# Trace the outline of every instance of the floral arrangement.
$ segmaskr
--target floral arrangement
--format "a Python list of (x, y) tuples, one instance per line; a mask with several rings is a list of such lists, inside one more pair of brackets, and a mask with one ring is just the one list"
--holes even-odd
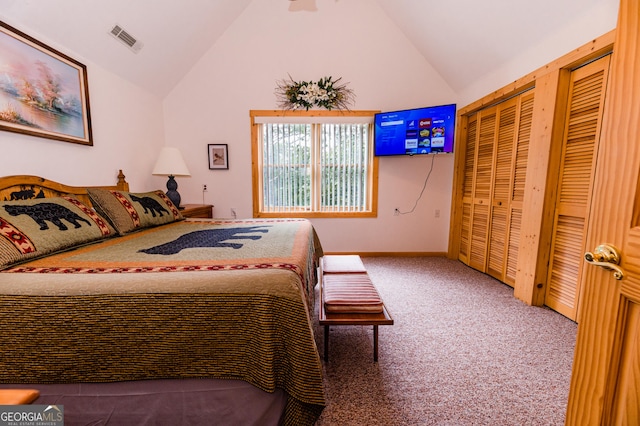
[(316, 82), (310, 81), (305, 81), (295, 82), (290, 75), (288, 79), (277, 82), (275, 94), (277, 98), (279, 107), (286, 110), (304, 109), (308, 110), (313, 107), (324, 108), (328, 110), (337, 109), (344, 109), (349, 110), (349, 107), (353, 102), (355, 96), (352, 90), (346, 87), (347, 83), (340, 83), (341, 78), (334, 80), (331, 76), (322, 78)]

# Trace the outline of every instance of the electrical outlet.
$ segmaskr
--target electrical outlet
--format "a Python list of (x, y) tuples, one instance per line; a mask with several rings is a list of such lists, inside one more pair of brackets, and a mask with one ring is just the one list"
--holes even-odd
[(207, 192), (208, 188), (207, 190), (207, 185), (205, 184), (202, 185), (202, 190), (203, 192)]
[(235, 207), (231, 207), (230, 209), (231, 215), (234, 219), (237, 218), (237, 214), (236, 209)]

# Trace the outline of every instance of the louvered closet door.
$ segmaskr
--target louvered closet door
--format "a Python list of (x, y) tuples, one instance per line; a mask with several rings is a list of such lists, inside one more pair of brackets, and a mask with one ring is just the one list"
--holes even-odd
[(475, 173), (476, 150), (477, 140), (477, 114), (475, 114), (467, 119), (467, 130), (465, 150), (464, 176), (462, 194), (463, 198), (462, 207), (462, 213), (460, 243), (458, 258), (465, 264), (469, 264), (471, 217), (473, 190), (473, 181)]
[(585, 245), (586, 230), (591, 199), (593, 177), (600, 133), (603, 104), (609, 66), (610, 56), (607, 56), (573, 71), (571, 75), (564, 135), (562, 143), (562, 152), (554, 219), (554, 225), (545, 299), (546, 305), (571, 319), (576, 320), (579, 301), (583, 262), (583, 254), (587, 251)]
[(515, 279), (521, 223), (524, 187), (533, 108), (533, 90), (501, 103), (497, 107), (497, 117), (494, 156), (494, 177), (491, 201), (489, 240), (487, 264), (487, 273), (513, 287)]
[(502, 281), (504, 279), (505, 259), (507, 249), (508, 221), (510, 209), (510, 195), (513, 177), (514, 149), (515, 142), (518, 98), (513, 98), (498, 105), (497, 110), (497, 129), (494, 147), (494, 178), (491, 201), (490, 227), (487, 266), (487, 273), (492, 276)]
[(487, 273), (510, 285), (514, 286), (520, 236), (522, 209), (533, 107), (533, 89), (518, 96), (492, 107), (469, 116), (467, 125), (463, 195), (463, 207), (459, 259), (470, 266)]
[(507, 252), (504, 277), (503, 282), (511, 286), (515, 285), (522, 218), (522, 212), (527, 171), (527, 165), (532, 124), (534, 96), (534, 89), (519, 96), (518, 103), (518, 113), (516, 121), (517, 129), (517, 139), (514, 148), (514, 162), (509, 197), (510, 203), (508, 221)]
[(494, 147), (496, 131), (496, 106), (478, 112), (478, 133), (472, 206), (471, 213), (469, 266), (486, 273), (486, 266), (489, 232), (489, 224), (494, 167)]

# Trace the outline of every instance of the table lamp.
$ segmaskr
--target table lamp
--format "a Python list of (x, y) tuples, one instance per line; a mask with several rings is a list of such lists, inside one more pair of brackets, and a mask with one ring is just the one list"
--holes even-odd
[(168, 176), (166, 195), (177, 208), (181, 209), (180, 205), (181, 199), (180, 195), (177, 190), (178, 185), (174, 178), (176, 176), (191, 176), (180, 152), (177, 148), (171, 147), (164, 147), (161, 151), (152, 173), (154, 175), (159, 175)]

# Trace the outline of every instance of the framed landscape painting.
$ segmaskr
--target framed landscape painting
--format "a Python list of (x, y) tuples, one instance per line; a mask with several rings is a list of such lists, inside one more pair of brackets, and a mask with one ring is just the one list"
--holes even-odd
[(87, 145), (93, 145), (89, 105), (88, 83), (86, 66), (0, 21), (0, 130), (9, 131), (63, 141)]

